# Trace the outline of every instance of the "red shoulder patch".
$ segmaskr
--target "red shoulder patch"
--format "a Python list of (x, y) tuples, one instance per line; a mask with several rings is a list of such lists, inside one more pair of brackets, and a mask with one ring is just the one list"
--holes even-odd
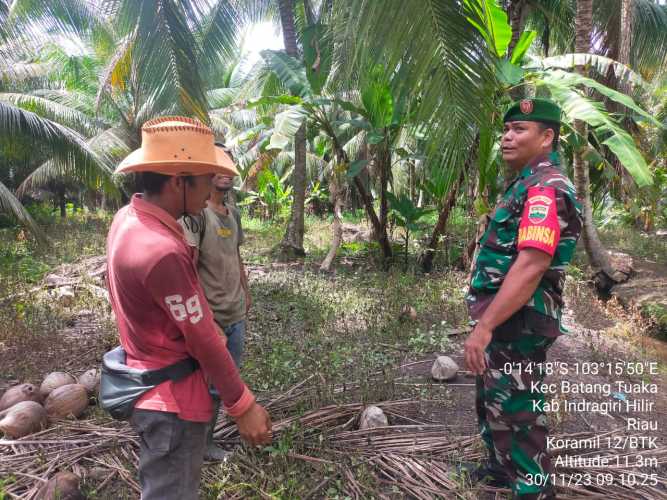
[(535, 186), (529, 188), (519, 228), (518, 241), (518, 249), (535, 248), (543, 251), (553, 257), (560, 238), (560, 228), (557, 215), (557, 209), (555, 189), (551, 187)]

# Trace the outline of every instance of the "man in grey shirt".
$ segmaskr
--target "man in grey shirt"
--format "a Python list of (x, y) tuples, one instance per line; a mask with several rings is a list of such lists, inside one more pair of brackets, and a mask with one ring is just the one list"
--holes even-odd
[[(241, 366), (246, 326), (246, 318), (251, 302), (246, 272), (238, 249), (244, 240), (240, 214), (237, 208), (225, 203), (226, 194), (233, 188), (233, 177), (214, 175), (210, 197), (201, 215), (195, 218), (195, 224), (188, 224), (181, 220), (186, 238), (190, 244), (196, 248), (196, 259), (199, 278), (215, 320), (227, 336), (227, 347), (237, 367)], [(217, 417), (217, 410), (212, 419), (206, 456), (208, 460), (223, 460), (227, 454), (223, 450), (212, 443), (212, 433)]]

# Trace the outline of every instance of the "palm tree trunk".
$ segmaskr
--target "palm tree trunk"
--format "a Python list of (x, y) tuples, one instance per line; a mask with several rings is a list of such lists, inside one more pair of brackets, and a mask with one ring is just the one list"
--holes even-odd
[(338, 250), (342, 241), (342, 212), (343, 202), (341, 188), (340, 184), (338, 180), (338, 175), (335, 171), (337, 167), (334, 167), (329, 184), (330, 194), (330, 198), (333, 206), (332, 242), (328, 252), (320, 267), (321, 271), (329, 272)]
[(441, 210), (437, 221), (426, 249), (422, 254), (419, 259), (423, 272), (427, 273), (431, 271), (434, 256), (440, 237), (444, 232), (451, 212), (455, 205), (460, 188), (465, 178), (465, 174), (469, 166), (467, 163), (451, 188)]
[(60, 194), (58, 196), (58, 204), (60, 212), (60, 217), (62, 218), (67, 218), (66, 201), (64, 195)]
[[(610, 263), (608, 254), (600, 240), (593, 222), (593, 214), (590, 190), (589, 165), (583, 158), (584, 148), (579, 148), (574, 153), (574, 180), (579, 200), (583, 208), (583, 225), (582, 234), (584, 245), (589, 261), (599, 278), (598, 288), (609, 289), (614, 282), (613, 276), (614, 272)], [(575, 26), (576, 37), (575, 42), (575, 49), (577, 53), (589, 53), (592, 30), (592, 0), (577, 0), (577, 6)], [(586, 123), (578, 120), (575, 123), (575, 129), (581, 137), (586, 138), (588, 134)], [(585, 76), (587, 72), (585, 66), (577, 66), (576, 71)]]
[[(622, 0), (621, 11), (620, 36), (620, 46), (619, 50), (618, 61), (630, 67), (630, 55), (632, 43), (633, 25), (633, 4), (632, 0)], [(627, 205), (630, 200), (632, 187), (634, 186), (634, 181), (626, 169), (617, 161), (613, 162), (619, 173), (620, 181), (620, 197)], [(632, 89), (629, 79), (625, 79), (619, 83), (618, 91), (631, 95)], [(637, 129), (636, 125), (631, 119), (627, 118), (622, 121), (627, 130)]]
[(524, 28), (526, 9), (526, 0), (511, 0), (508, 10), (510, 24), (512, 31), (512, 36), (508, 48), (508, 57), (511, 57), (514, 49), (522, 33)]
[[(387, 192), (389, 176), (391, 168), (391, 154), (387, 146), (383, 142), (376, 151), (375, 159), (380, 173), (380, 212), (379, 217), (380, 229), (380, 233), (376, 235), (378, 241), (387, 236), (388, 210), (388, 202), (386, 194)], [(387, 264), (391, 256), (391, 249), (387, 238), (387, 243), (386, 247), (381, 245), (383, 252), (383, 258)], [(385, 252), (388, 247), (389, 253)]]
[(359, 176), (355, 176), (354, 183), (362, 200), (366, 213), (371, 223), (373, 237), (377, 240), (381, 248), (383, 255), (391, 259), (392, 251), (388, 238), (386, 230), (386, 226), (383, 228), (373, 206), (373, 199), (370, 193), (368, 193), (362, 181)]
[[(291, 260), (298, 256), (304, 256), (305, 252), (303, 248), (304, 228), (304, 213), (306, 182), (306, 143), (305, 124), (295, 133), (294, 144), (295, 151), (294, 158), (294, 168), (292, 176), (293, 200), (290, 217), (281, 245), (280, 255), (283, 260)], [(298, 58), (299, 54), (296, 38), (294, 16), (294, 0), (278, 0), (285, 50), (290, 56)]]
[(633, 4), (632, 0), (622, 0), (621, 13), (621, 35), (619, 55), (619, 62), (629, 66), (630, 64), (630, 54), (632, 42), (633, 22)]

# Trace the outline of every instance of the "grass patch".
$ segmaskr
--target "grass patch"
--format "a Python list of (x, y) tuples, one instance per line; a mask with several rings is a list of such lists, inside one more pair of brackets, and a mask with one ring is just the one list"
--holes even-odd
[(67, 218), (52, 217), (47, 225), (42, 226), (51, 243), (49, 246), (40, 246), (20, 228), (8, 228), (0, 229), (0, 282), (5, 290), (21, 284), (33, 284), (39, 282), (52, 268), (62, 264), (74, 262), (83, 258), (104, 254), (106, 250), (106, 238), (113, 214), (101, 211), (96, 213), (74, 213)]
[(653, 235), (640, 232), (634, 227), (619, 224), (600, 231), (600, 238), (605, 246), (631, 255), (635, 257), (639, 257), (658, 262), (667, 262), (667, 238), (659, 238)]
[[(460, 357), (462, 338), (448, 336), (450, 329), (464, 326), (469, 322), (463, 298), (467, 287), (467, 273), (447, 267), (470, 237), (472, 223), (460, 212), (455, 213), (431, 274), (422, 275), (415, 262), (430, 228), (425, 227), (410, 246), (409, 265), (405, 271), (399, 256), (391, 269), (383, 272), (377, 262), (380, 253), (375, 242), (345, 242), (341, 248), (334, 274), (323, 274), (316, 270), (330, 242), (330, 221), (307, 215), (305, 245), (308, 254), (301, 265), (273, 264), (272, 251), (284, 235), (284, 224), (248, 217), (243, 218), (246, 240), (240, 251), (251, 272), (253, 303), (248, 324), (245, 360), (241, 372), (245, 381), (260, 396), (282, 391), (313, 376), (315, 388), (289, 415), (297, 415), (326, 405), (414, 398), (420, 406), (420, 416), (433, 422), (455, 422), (457, 432), (475, 433), (472, 388), (456, 388), (434, 383), (427, 377), (433, 352)], [(325, 432), (317, 443), (295, 424), (270, 446), (260, 450), (246, 448), (226, 463), (205, 466), (201, 498), (305, 498), (310, 496), (345, 499), (346, 471), (351, 471), (370, 499), (379, 493), (398, 498), (404, 495), (379, 483), (370, 466), (358, 456), (332, 452)], [(95, 326), (97, 335), (86, 332), (80, 360), (72, 347), (57, 334), (71, 323), (74, 311), (89, 309), (101, 314), (106, 306), (90, 294), (80, 293), (72, 307), (59, 307), (44, 297), (30, 296), (0, 308), (0, 348), (2, 352), (29, 353), (30, 362), (7, 357), (13, 368), (6, 368), (0, 382), (13, 378), (36, 382), (47, 372), (74, 358), (73, 371), (86, 369), (118, 340), (114, 325), (108, 322)], [(77, 214), (65, 220), (56, 219), (48, 230), (56, 242), (51, 250), (37, 248), (15, 230), (3, 230), (0, 276), (4, 283), (36, 283), (56, 265), (103, 253), (110, 216)], [(600, 312), (591, 308), (580, 265), (568, 267), (569, 287), (576, 281), (575, 298), (581, 309), (599, 317)], [(86, 490), (95, 498), (122, 498), (112, 487), (98, 492), (94, 482)], [(401, 309), (406, 305), (415, 308), (416, 320), (400, 320)], [(401, 370), (402, 366), (426, 359), (427, 363), (414, 371)], [(322, 459), (318, 464), (294, 458), (298, 453)], [(366, 225), (359, 213), (345, 222)], [(462, 490), (462, 497), (475, 498), (476, 493)], [(333, 390), (354, 383), (350, 390)], [(44, 357), (48, 363), (35, 364)], [(284, 416), (272, 409), (276, 418)]]

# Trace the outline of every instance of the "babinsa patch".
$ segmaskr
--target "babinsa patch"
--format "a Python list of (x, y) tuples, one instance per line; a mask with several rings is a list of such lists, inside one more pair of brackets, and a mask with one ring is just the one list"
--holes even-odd
[(548, 210), (549, 210), (548, 206), (540, 204), (534, 204), (529, 207), (528, 214), (528, 218), (531, 223), (537, 224), (543, 222), (546, 218), (548, 214)]

